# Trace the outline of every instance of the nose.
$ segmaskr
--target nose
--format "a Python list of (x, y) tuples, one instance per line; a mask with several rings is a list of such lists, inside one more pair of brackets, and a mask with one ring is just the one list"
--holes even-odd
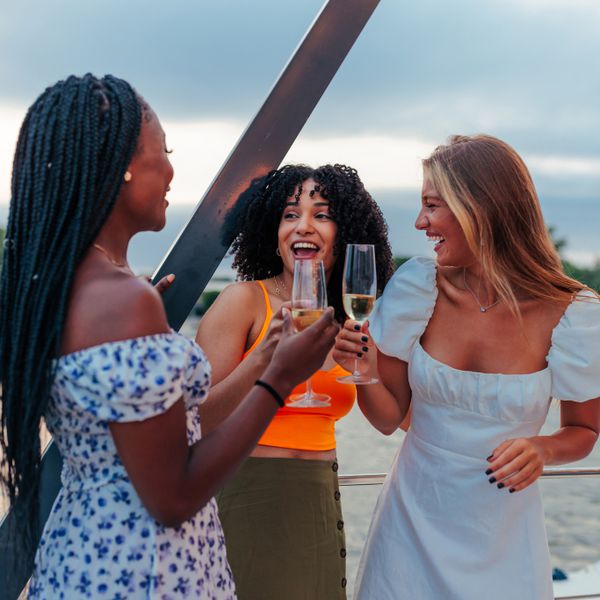
[(314, 228), (311, 215), (307, 213), (303, 213), (300, 217), (297, 222), (296, 229), (299, 234), (303, 235), (311, 233), (314, 231)]
[(415, 223), (415, 228), (419, 230), (423, 230), (427, 228), (429, 225), (429, 221), (425, 214), (424, 215), (424, 210), (422, 207), (418, 214)]

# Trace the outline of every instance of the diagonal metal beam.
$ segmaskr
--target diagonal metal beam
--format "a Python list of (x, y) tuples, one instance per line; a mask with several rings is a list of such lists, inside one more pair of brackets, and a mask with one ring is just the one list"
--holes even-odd
[(279, 166), (380, 0), (329, 0), (313, 23), (258, 112), (244, 133), (200, 202), (190, 220), (180, 234), (154, 275), (154, 282), (171, 272), (177, 275), (175, 282), (163, 295), (170, 324), (176, 331), (180, 328), (227, 251), (221, 242), (219, 233), (226, 213), (253, 178), (260, 176)]
[[(376, 7), (380, 0), (329, 0), (313, 23), (258, 112), (240, 139), (195, 210), (193, 215), (174, 243), (153, 277), (155, 282), (168, 273), (175, 273), (178, 278), (164, 296), (169, 322), (176, 331), (180, 328), (227, 251), (220, 241), (220, 230), (226, 213), (253, 178), (263, 175), (280, 164)], [(15, 541), (12, 537), (15, 516), (9, 512), (0, 524), (0, 588), (4, 600), (16, 600), (29, 578), (34, 556), (14, 556)], [(61, 460), (55, 445), (51, 444), (41, 462), (41, 524), (46, 521), (60, 485)]]

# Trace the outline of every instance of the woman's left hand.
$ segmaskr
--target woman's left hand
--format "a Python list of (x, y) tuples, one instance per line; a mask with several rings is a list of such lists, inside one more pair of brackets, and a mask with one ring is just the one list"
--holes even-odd
[[(175, 279), (175, 274), (168, 274), (160, 279), (153, 287), (161, 294), (165, 292), (171, 285)], [(148, 283), (152, 284), (152, 278), (144, 276), (145, 277), (141, 277), (146, 280)]]
[(506, 488), (511, 492), (523, 490), (537, 480), (543, 470), (546, 461), (543, 443), (539, 437), (508, 439), (496, 448), (488, 459), (490, 466), (486, 473), (490, 477), (489, 482), (497, 485), (498, 489)]

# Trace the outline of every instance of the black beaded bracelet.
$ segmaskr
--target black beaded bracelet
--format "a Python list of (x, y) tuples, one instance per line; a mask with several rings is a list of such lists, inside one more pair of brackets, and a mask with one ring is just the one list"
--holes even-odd
[(255, 385), (262, 387), (268, 391), (273, 397), (279, 406), (280, 407), (284, 407), (284, 401), (282, 397), (278, 393), (271, 385), (261, 380), (256, 380)]

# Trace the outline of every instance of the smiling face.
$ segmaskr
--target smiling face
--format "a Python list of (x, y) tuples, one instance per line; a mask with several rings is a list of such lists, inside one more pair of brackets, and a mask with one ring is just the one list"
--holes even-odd
[(304, 259), (319, 259), (323, 260), (325, 271), (330, 273), (335, 263), (334, 250), (337, 232), (337, 226), (329, 212), (329, 202), (321, 197), (317, 190), (319, 186), (312, 178), (302, 182), (302, 193), (297, 197), (298, 188), (296, 188), (293, 195), (287, 199), (278, 229), (278, 247), (285, 270), (293, 274), (295, 260)]
[(415, 223), (416, 228), (426, 233), (428, 240), (435, 244), (434, 249), (437, 255), (437, 261), (440, 266), (454, 266), (458, 267), (469, 266), (476, 260), (468, 245), (466, 238), (457, 218), (431, 182), (425, 177), (422, 189), (422, 202), (421, 209)]
[(125, 217), (134, 231), (160, 230), (165, 226), (167, 202), (166, 195), (174, 173), (173, 168), (169, 160), (164, 131), (155, 113), (149, 107), (145, 107), (143, 111), (141, 128), (136, 151), (129, 165), (128, 170), (132, 175), (131, 180), (123, 184), (119, 196), (119, 203)]

